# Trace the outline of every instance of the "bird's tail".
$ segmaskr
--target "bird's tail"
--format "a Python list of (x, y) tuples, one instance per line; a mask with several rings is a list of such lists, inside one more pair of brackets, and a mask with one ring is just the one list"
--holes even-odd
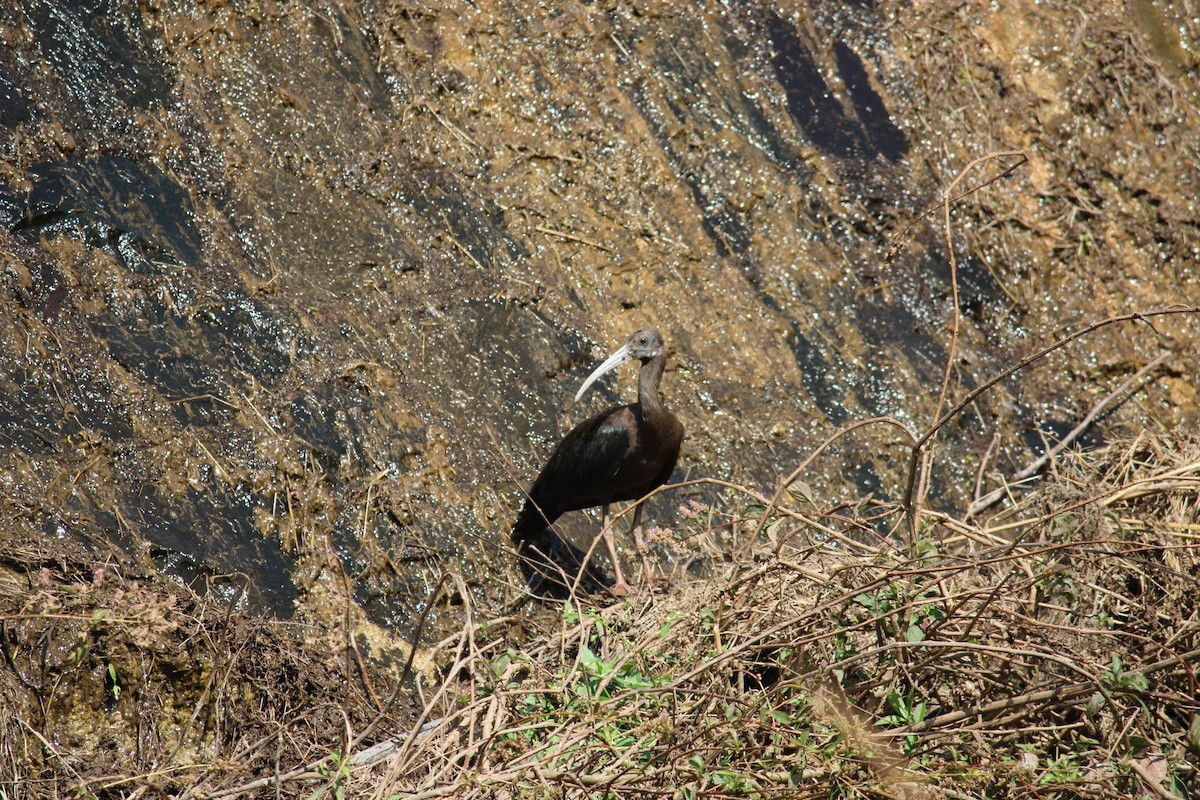
[(597, 593), (612, 585), (613, 581), (596, 566), (585, 563), (587, 554), (557, 534), (532, 502), (527, 502), (509, 535), (516, 548), (519, 565), (532, 593), (536, 596), (563, 599), (569, 598), (578, 583), (578, 589), (585, 593)]
[(514, 545), (519, 545), (524, 542), (535, 541), (543, 535), (544, 530), (548, 528), (548, 523), (543, 514), (531, 500), (527, 500), (510, 533), (510, 538)]

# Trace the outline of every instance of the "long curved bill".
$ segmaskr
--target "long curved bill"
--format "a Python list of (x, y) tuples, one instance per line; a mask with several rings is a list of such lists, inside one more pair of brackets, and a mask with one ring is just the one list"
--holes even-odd
[(613, 353), (590, 374), (575, 395), (575, 401), (579, 400), (589, 387), (603, 375), (622, 363), (633, 358), (630, 344), (628, 343)]

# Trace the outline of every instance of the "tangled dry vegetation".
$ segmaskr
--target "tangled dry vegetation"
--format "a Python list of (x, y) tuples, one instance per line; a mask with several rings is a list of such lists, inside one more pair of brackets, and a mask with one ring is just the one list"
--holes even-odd
[(765, 520), (710, 513), (693, 531), (711, 555), (736, 553), (708, 578), (656, 596), (603, 609), (569, 604), (537, 648), (513, 648), (492, 628), (469, 626), (451, 643), (456, 678), (428, 694), (420, 725), (364, 778), (380, 797), (1038, 797), (1194, 797), (1200, 740), (1195, 664), (1200, 658), (1198, 623), (1200, 440), (1142, 436), (1130, 442), (1059, 459), (1043, 487), (998, 517), (979, 524), (926, 513), (908, 553), (870, 532), (899, 523), (899, 510), (869, 504), (834, 515), (807, 517), (802, 493)]
[(418, 705), (401, 709), (388, 682), (352, 656), (339, 660), (278, 623), (254, 619), (176, 587), (137, 581), (121, 564), (98, 565), (82, 550), (66, 556), (8, 543), (2, 555), (0, 795), (8, 798), (165, 796), (210, 797), (790, 797), (1195, 797), (1200, 749), (1198, 616), (1200, 437), (1144, 436), (1091, 453), (1061, 456), (1036, 492), (984, 523), (922, 513), (913, 540), (877, 535), (904, 524), (900, 508), (871, 503), (818, 515), (799, 483), (772, 502), (727, 486), (727, 511), (691, 503), (680, 549), (700, 554), (708, 574), (696, 580), (697, 563), (680, 562), (672, 588), (606, 607), (577, 602), (547, 609), (539, 636), (515, 633), (515, 618), (470, 623), (440, 646), (445, 673), (417, 680)]
[(357, 734), (370, 735), (375, 725), (401, 726), (392, 707), (373, 698), (364, 663), (332, 656), (326, 643), (308, 641), (297, 626), (236, 611), (238, 597), (198, 596), (179, 584), (142, 572), (105, 542), (88, 549), (67, 538), (21, 542), (3, 536), (0, 549), (0, 798), (24, 798), (248, 795), (281, 785), (322, 785), (333, 780), (328, 766)]

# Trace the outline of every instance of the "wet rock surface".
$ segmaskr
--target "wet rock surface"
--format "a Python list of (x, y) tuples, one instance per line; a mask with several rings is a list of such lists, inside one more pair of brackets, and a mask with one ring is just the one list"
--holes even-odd
[[(97, 0), (69, 7), (43, 0), (0, 11), (0, 260), (0, 466), (5, 484), (2, 537), (115, 542), (136, 562), (233, 599), (245, 585), (253, 609), (337, 627), (348, 598), (401, 639), (433, 602), (432, 629), (453, 627), (464, 598), (434, 589), (443, 574), (462, 575), (475, 603), (503, 609), (523, 592), (506, 538), (522, 493), (558, 437), (586, 414), (632, 391), (623, 373), (578, 407), (569, 398), (598, 357), (642, 324), (658, 325), (675, 349), (663, 392), (689, 431), (676, 478), (715, 477), (766, 489), (840, 427), (887, 415), (920, 432), (932, 423), (945, 376), (952, 401), (1061, 335), (1108, 316), (1200, 301), (1195, 262), (1200, 239), (1195, 21), (1146, 2), (1130, 25), (1122, 4), (1023, 3), (1019, 11), (941, 4), (579, 4), (532, 12), (501, 4), (138, 3)], [(977, 472), (991, 490), (1163, 349), (1172, 355), (1091, 433), (1196, 424), (1195, 320), (1182, 315), (1106, 327), (986, 392), (938, 437), (931, 503), (960, 509), (970, 501)], [(908, 443), (890, 427), (867, 427), (839, 441), (804, 474), (819, 509), (864, 496), (900, 501), (907, 476)], [(669, 526), (683, 493), (653, 500), (647, 516)], [(951, 217), (948, 246), (940, 197), (966, 168)], [(564, 530), (584, 541), (595, 523), (579, 519)]]

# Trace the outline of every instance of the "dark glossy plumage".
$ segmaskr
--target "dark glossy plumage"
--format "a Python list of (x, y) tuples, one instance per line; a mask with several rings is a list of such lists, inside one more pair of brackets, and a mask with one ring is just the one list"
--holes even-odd
[[(554, 532), (550, 524), (569, 511), (598, 506), (602, 508), (602, 530), (617, 579), (611, 590), (620, 595), (631, 591), (622, 574), (608, 522), (608, 505), (615, 501), (639, 500), (668, 480), (677, 461), (684, 427), (662, 404), (658, 389), (666, 364), (666, 350), (657, 331), (645, 328), (637, 332), (592, 373), (579, 391), (577, 398), (601, 375), (630, 359), (641, 361), (637, 402), (601, 412), (576, 426), (558, 443), (534, 484), (511, 534), (533, 592), (563, 597), (578, 568), (583, 556)], [(638, 503), (630, 528), (640, 552), (642, 548), (637, 532), (642, 506)], [(593, 568), (586, 573), (581, 584), (607, 583)], [(551, 558), (552, 554), (574, 551), (574, 557), (561, 564)]]

